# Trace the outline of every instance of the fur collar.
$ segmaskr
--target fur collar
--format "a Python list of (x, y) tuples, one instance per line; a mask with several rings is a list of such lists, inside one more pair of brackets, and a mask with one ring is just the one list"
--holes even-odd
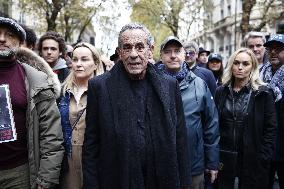
[(59, 97), (60, 95), (61, 85), (56, 74), (54, 73), (52, 69), (45, 60), (33, 51), (27, 48), (21, 47), (16, 51), (16, 59), (21, 62), (21, 63), (26, 64), (40, 71), (44, 72), (47, 76), (47, 81), (48, 85), (52, 86), (52, 87), (54, 90), (56, 97)]

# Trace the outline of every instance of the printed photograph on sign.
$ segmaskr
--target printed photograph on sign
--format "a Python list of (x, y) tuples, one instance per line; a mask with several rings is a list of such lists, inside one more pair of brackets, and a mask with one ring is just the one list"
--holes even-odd
[(0, 85), (0, 143), (13, 141), (16, 140), (16, 132), (13, 114), (10, 96), (9, 86), (7, 85)]

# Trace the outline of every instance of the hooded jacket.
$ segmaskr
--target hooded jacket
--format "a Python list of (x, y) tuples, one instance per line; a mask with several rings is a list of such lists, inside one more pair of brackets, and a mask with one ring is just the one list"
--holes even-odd
[(16, 59), (24, 68), (26, 75), (25, 81), (28, 99), (27, 116), (27, 128), (28, 154), (30, 178), (30, 184), (32, 189), (36, 188), (38, 184), (46, 188), (52, 188), (59, 183), (59, 176), (63, 154), (64, 153), (62, 132), (60, 122), (60, 115), (56, 103), (56, 98), (58, 98), (60, 94), (60, 84), (56, 75), (44, 60), (31, 50), (24, 48), (19, 48), (16, 53)]
[(217, 170), (219, 163), (219, 135), (218, 114), (213, 98), (209, 89), (206, 84), (202, 79), (198, 77), (191, 71), (187, 73), (187, 77), (180, 82), (180, 89), (182, 97), (183, 104), (186, 123), (190, 148), (189, 147), (190, 154), (190, 158), (192, 163), (191, 167), (192, 175), (196, 175), (200, 174), (204, 172), (205, 168), (211, 170)]
[(57, 62), (53, 68), (51, 69), (56, 73), (57, 73), (58, 78), (61, 83), (63, 83), (65, 79), (66, 79), (69, 74), (69, 70), (66, 64), (66, 62), (63, 58), (59, 58)]

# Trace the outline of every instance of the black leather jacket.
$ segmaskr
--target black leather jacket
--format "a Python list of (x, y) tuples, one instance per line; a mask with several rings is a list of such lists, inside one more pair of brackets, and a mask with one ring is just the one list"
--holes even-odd
[[(220, 184), (227, 183), (229, 177), (230, 186), (232, 177), (237, 174), (240, 179), (242, 184), (241, 189), (265, 189), (267, 188), (269, 168), (269, 163), (272, 157), (277, 125), (277, 118), (273, 95), (269, 89), (265, 86), (261, 86), (256, 90), (248, 90), (252, 92), (249, 99), (248, 93), (242, 93), (245, 92), (245, 88), (243, 88), (244, 91), (240, 91), (239, 102), (234, 102), (234, 106), (240, 107), (238, 113), (242, 112), (241, 114), (243, 118), (242, 125), (239, 123), (231, 119), (231, 122), (226, 122), (230, 125), (224, 124), (223, 114), (225, 113), (225, 107), (226, 101), (229, 101), (231, 93), (228, 84), (226, 84), (217, 88), (215, 96), (216, 105), (219, 113), (220, 127), (220, 162), (223, 162), (223, 166), (219, 173), (218, 172), (220, 181), (218, 188), (223, 189), (232, 188), (234, 187), (220, 187)], [(239, 148), (238, 150), (242, 152), (241, 157), (236, 158), (236, 153), (228, 153), (228, 151), (222, 151), (225, 147), (234, 150), (234, 149), (229, 142), (233, 142), (234, 131), (230, 129), (236, 125), (241, 126), (243, 130), (241, 139), (239, 140), (244, 144), (238, 144)], [(231, 106), (227, 106), (229, 110), (234, 110), (232, 101)], [(245, 107), (245, 104), (248, 104), (247, 111)], [(235, 168), (237, 160), (237, 171)], [(246, 99), (249, 101), (245, 103)]]
[(220, 135), (221, 137), (220, 142), (220, 146), (221, 150), (223, 150), (235, 152), (242, 152), (244, 125), (246, 125), (244, 123), (246, 118), (249, 99), (251, 92), (251, 88), (249, 87), (243, 87), (240, 91), (236, 92), (232, 90), (231, 86), (229, 86), (230, 92), (224, 102), (224, 105), (222, 111), (221, 109), (220, 124), (222, 126), (220, 129)]

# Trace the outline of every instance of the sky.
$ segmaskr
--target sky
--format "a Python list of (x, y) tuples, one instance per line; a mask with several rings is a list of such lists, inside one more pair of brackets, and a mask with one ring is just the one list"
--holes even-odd
[(123, 26), (131, 21), (130, 19), (131, 11), (127, 1), (123, 0), (121, 0), (117, 1), (118, 5), (114, 8), (111, 8), (111, 7), (110, 3), (113, 1), (106, 1), (104, 5), (106, 8), (105, 12), (100, 12), (101, 16), (112, 14), (119, 15), (110, 27), (112, 28), (112, 30), (109, 34), (103, 31), (104, 29), (98, 22), (94, 21), (93, 24), (95, 29), (96, 35), (95, 44), (98, 49), (102, 49), (103, 53), (109, 57), (110, 56), (114, 53), (117, 46), (117, 41), (119, 32), (122, 27)]

